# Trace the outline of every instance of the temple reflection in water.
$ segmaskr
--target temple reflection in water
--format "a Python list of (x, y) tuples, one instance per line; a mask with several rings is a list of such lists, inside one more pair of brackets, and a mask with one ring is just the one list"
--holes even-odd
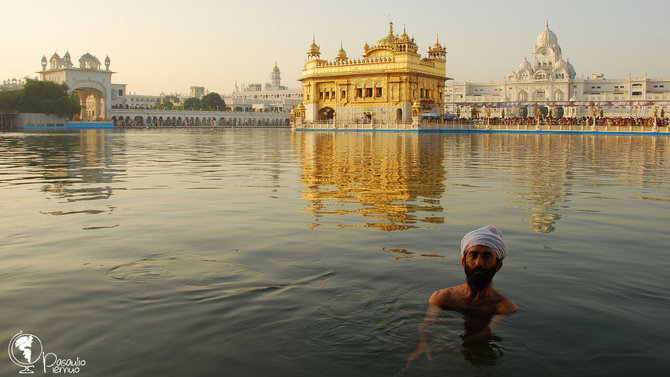
[[(467, 209), (445, 211), (445, 207), (458, 207), (445, 203), (447, 199), (463, 200), (465, 195), (478, 202), (504, 208), (518, 208), (529, 212), (529, 226), (536, 232), (547, 233), (554, 231), (557, 222), (568, 213), (601, 210), (596, 208), (582, 208), (571, 201), (571, 196), (584, 192), (574, 192), (576, 180), (580, 180), (578, 187), (593, 187), (594, 198), (604, 195), (609, 179), (634, 183), (643, 187), (661, 187), (668, 182), (658, 182), (658, 175), (648, 174), (668, 157), (667, 139), (632, 136), (598, 135), (482, 134), (399, 134), (393, 133), (316, 132), (294, 134), (295, 145), (301, 148), (304, 191), (302, 196), (308, 203), (304, 210), (313, 214), (313, 227), (334, 220), (339, 227), (360, 226), (375, 227), (381, 230), (399, 230), (456, 220), (456, 216), (467, 215)], [(506, 203), (491, 203), (501, 193)], [(602, 167), (612, 166), (612, 177)], [(469, 184), (478, 186), (467, 191)], [(620, 166), (627, 167), (623, 175)], [(638, 199), (647, 200), (642, 193)]]
[[(52, 193), (56, 197), (72, 202), (85, 200), (108, 199), (112, 194), (113, 190), (110, 186), (119, 172), (106, 168), (112, 164), (112, 146), (108, 141), (108, 135), (105, 134), (105, 130), (81, 130), (77, 136), (70, 134), (55, 134), (48, 138), (33, 137), (26, 137), (25, 146), (26, 151), (35, 155), (34, 163), (42, 167), (46, 184), (41, 188), (43, 192)], [(119, 156), (118, 149), (115, 156)]]
[[(308, 203), (306, 210), (314, 215), (313, 226), (320, 225), (326, 215), (361, 214), (362, 218), (353, 223), (337, 225), (375, 227), (381, 230), (403, 230), (413, 227), (418, 223), (444, 223), (444, 215), (440, 200), (444, 190), (445, 170), (443, 164), (444, 149), (442, 139), (421, 134), (370, 133), (295, 133), (296, 144), (302, 147), (304, 192), (303, 197)], [(347, 217), (347, 222), (353, 218)]]

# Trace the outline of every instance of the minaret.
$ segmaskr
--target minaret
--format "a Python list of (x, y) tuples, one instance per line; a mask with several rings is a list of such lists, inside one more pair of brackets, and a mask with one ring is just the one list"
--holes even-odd
[(429, 47), (428, 53), (429, 57), (433, 59), (446, 60), (446, 51), (443, 46), (439, 43), (439, 34), (436, 39), (436, 41), (435, 45), (431, 48)]
[(280, 71), (278, 67), (276, 61), (275, 64), (270, 76), (271, 84), (273, 88), (278, 90), (280, 86), (280, 82), (281, 80), (280, 75)]
[(345, 51), (343, 48), (343, 44), (341, 40), (341, 47), (335, 59), (336, 62), (346, 62), (348, 59)]
[(307, 56), (309, 60), (314, 59), (318, 59), (321, 55), (320, 51), (320, 47), (315, 43), (315, 36), (313, 36), (313, 42), (310, 47), (307, 53)]

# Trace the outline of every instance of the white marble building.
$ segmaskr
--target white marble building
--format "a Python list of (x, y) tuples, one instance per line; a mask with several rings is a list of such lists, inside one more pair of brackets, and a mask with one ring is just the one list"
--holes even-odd
[(237, 86), (232, 94), (223, 98), (227, 106), (243, 111), (262, 111), (289, 112), (293, 106), (297, 106), (302, 100), (303, 92), (301, 88), (297, 89), (291, 89), (281, 85), (281, 73), (276, 63), (270, 74), (270, 83), (260, 84), (251, 84), (244, 86), (240, 90)]
[[(119, 97), (119, 90), (125, 91), (125, 86), (111, 84), (111, 77), (114, 72), (109, 69), (111, 61), (108, 55), (104, 61), (104, 69), (98, 58), (88, 53), (80, 56), (78, 68), (72, 63), (70, 55), (68, 51), (64, 56), (54, 53), (49, 60), (44, 55), (41, 60), (42, 69), (39, 73), (41, 80), (67, 84), (70, 91), (77, 93), (82, 110), (79, 119), (92, 121), (107, 119), (114, 99)], [(116, 88), (113, 93), (112, 87)]]
[(578, 78), (574, 67), (568, 59), (564, 59), (556, 34), (550, 30), (547, 22), (546, 28), (538, 35), (533, 51), (533, 63), (524, 58), (517, 69), (505, 77), (502, 82), (480, 82), (476, 83), (447, 81), (445, 92), (445, 111), (465, 117), (497, 117), (549, 115), (556, 117), (576, 117), (598, 115), (613, 117), (648, 117), (670, 109), (670, 78), (631, 77), (623, 79), (606, 79), (603, 73), (591, 75), (589, 79)]

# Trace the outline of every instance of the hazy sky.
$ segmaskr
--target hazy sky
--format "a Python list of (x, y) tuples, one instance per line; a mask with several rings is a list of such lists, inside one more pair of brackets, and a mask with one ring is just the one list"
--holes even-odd
[(349, 57), (361, 57), (364, 43), (373, 44), (387, 34), (389, 21), (393, 22), (396, 33), (401, 33), (404, 24), (409, 35), (414, 36), (422, 56), (437, 36), (447, 50), (447, 75), (458, 81), (498, 81), (518, 67), (525, 55), (532, 62), (532, 48), (547, 19), (550, 28), (557, 34), (564, 58), (570, 58), (579, 76), (603, 72), (606, 78), (625, 78), (630, 72), (633, 76), (670, 77), (670, 28), (667, 22), (670, 11), (670, 0), (570, 0), (552, 1), (500, 0), (456, 1), (334, 0), (330, 1), (266, 0), (247, 1), (165, 0), (66, 1), (0, 0), (1, 8), (0, 33), (3, 37), (0, 79), (34, 77), (41, 68), (40, 57), (69, 51), (76, 66), (81, 55), (88, 51), (103, 61), (106, 55), (110, 56), (114, 83), (125, 83), (129, 92), (138, 94), (187, 93), (190, 86), (204, 86), (210, 91), (230, 93), (236, 83), (266, 83), (276, 60), (282, 74), (282, 84), (296, 89), (313, 34), (324, 58), (334, 59), (342, 43)]

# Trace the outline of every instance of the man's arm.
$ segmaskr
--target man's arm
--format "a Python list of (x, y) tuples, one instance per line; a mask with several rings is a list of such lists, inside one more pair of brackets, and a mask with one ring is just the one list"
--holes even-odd
[(439, 291), (430, 296), (429, 306), (424, 319), (419, 326), (419, 343), (416, 349), (412, 353), (408, 359), (407, 364), (408, 365), (416, 358), (424, 354), (425, 354), (428, 359), (432, 359), (432, 355), (429, 342), (431, 338), (431, 327), (438, 316), (441, 308), (437, 305), (438, 301)]

